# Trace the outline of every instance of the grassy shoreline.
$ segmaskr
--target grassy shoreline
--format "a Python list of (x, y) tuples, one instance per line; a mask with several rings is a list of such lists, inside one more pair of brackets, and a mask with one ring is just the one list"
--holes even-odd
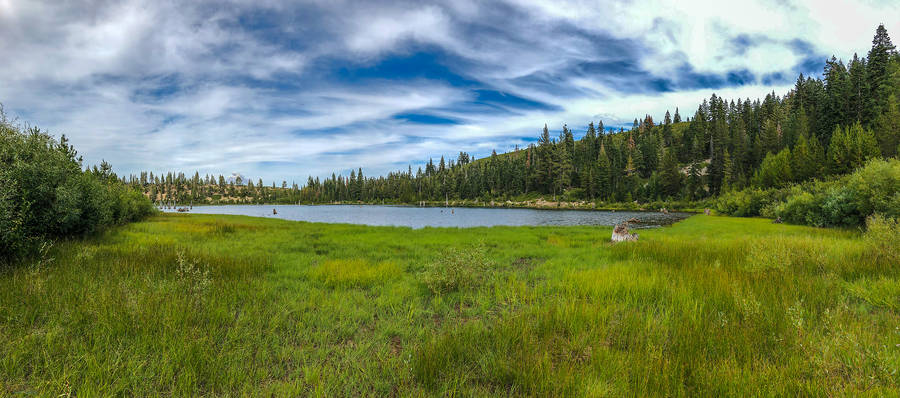
[(236, 216), (166, 214), (112, 230), (97, 238), (59, 243), (44, 261), (0, 272), (0, 380), (0, 395), (74, 393), (81, 395), (493, 395), (617, 396), (635, 395), (893, 395), (900, 386), (900, 301), (900, 268), (877, 256), (861, 232), (772, 224), (769, 220), (695, 216), (669, 227), (642, 231), (640, 241), (611, 246), (608, 227), (499, 227), (466, 229), (379, 227), (321, 224)]

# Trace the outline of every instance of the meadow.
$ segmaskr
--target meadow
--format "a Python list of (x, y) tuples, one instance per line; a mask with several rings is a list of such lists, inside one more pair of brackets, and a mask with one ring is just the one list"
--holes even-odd
[(59, 242), (29, 262), (0, 271), (0, 395), (277, 396), (683, 396), (764, 395), (893, 396), (900, 392), (900, 268), (895, 235), (773, 224), (770, 220), (697, 215), (669, 227), (640, 231), (640, 241), (610, 245), (610, 227), (500, 227), (463, 229), (374, 227), (307, 223), (247, 217), (167, 214), (110, 230), (95, 238)]

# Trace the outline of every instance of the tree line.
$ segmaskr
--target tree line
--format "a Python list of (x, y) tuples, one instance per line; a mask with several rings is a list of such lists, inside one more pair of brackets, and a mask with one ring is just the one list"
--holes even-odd
[(763, 100), (728, 100), (714, 94), (699, 105), (692, 117), (683, 120), (677, 107), (673, 116), (668, 110), (660, 122), (649, 115), (634, 121), (631, 128), (610, 132), (600, 123), (590, 123), (579, 140), (566, 124), (555, 138), (545, 125), (536, 144), (504, 154), (495, 153), (479, 161), (463, 151), (454, 159), (429, 160), (424, 169), (400, 171), (377, 177), (364, 177), (361, 169), (347, 177), (337, 175), (321, 180), (310, 177), (300, 192), (300, 200), (308, 202), (400, 200), (406, 202), (458, 199), (509, 199), (531, 194), (576, 200), (594, 200), (617, 202), (667, 200), (697, 200), (748, 187), (781, 187), (798, 182), (848, 173), (873, 158), (897, 156), (900, 144), (900, 58), (883, 24), (877, 28), (868, 57), (855, 56), (846, 63), (833, 57), (825, 63), (822, 78), (799, 76), (793, 90), (782, 96), (770, 92)]
[(334, 174), (326, 178), (310, 177), (302, 187), (294, 183), (268, 186), (207, 176), (188, 178), (181, 174), (131, 176), (128, 182), (142, 187), (143, 192), (158, 202), (169, 199), (184, 203), (323, 203), (351, 201), (405, 203), (453, 200), (517, 200), (534, 197), (609, 202), (694, 201), (717, 197), (723, 193), (748, 188), (778, 188), (805, 181), (849, 173), (871, 159), (896, 157), (900, 147), (900, 58), (883, 24), (876, 29), (871, 48), (865, 57), (854, 56), (846, 62), (833, 57), (825, 62), (822, 77), (799, 76), (792, 91), (780, 96), (773, 92), (760, 99), (726, 99), (714, 94), (702, 102), (690, 117), (683, 118), (679, 109), (665, 114), (660, 121), (648, 115), (634, 121), (630, 129), (607, 130), (602, 121), (590, 123), (577, 141), (573, 130), (565, 124), (555, 137), (545, 124), (536, 143), (501, 154), (495, 152), (482, 160), (462, 151), (454, 158), (430, 159), (422, 168), (394, 171), (382, 176), (366, 176), (361, 167), (347, 176)]

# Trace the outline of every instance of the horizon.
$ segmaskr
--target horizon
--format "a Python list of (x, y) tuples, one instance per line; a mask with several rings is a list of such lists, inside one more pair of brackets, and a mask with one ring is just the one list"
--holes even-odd
[[(392, 2), (327, 2), (290, 6), (277, 2), (227, 1), (184, 6), (137, 1), (114, 4), (83, 2), (68, 5), (0, 0), (0, 50), (12, 61), (1, 67), (0, 102), (11, 117), (49, 131), (54, 136), (66, 135), (85, 158), (85, 167), (107, 160), (120, 177), (145, 171), (228, 176), (236, 173), (256, 181), (305, 183), (307, 176), (324, 177), (362, 168), (368, 177), (425, 165), (429, 159), (454, 158), (461, 150), (479, 158), (533, 143), (546, 123), (555, 137), (565, 123), (580, 137), (589, 122), (602, 121), (607, 128), (630, 127), (633, 120), (648, 114), (656, 120), (678, 108), (685, 119), (712, 93), (728, 99), (754, 99), (790, 91), (799, 75), (820, 76), (825, 61), (833, 55), (846, 62), (855, 52), (864, 56), (884, 15), (900, 15), (900, 5), (886, 1), (825, 4), (814, 2), (765, 2), (725, 6), (710, 1), (678, 5), (680, 11), (672, 12), (665, 2), (608, 2), (593, 9), (579, 2), (506, 1), (488, 4), (460, 1), (444, 4)], [(886, 23), (889, 34), (900, 30), (900, 21)]]

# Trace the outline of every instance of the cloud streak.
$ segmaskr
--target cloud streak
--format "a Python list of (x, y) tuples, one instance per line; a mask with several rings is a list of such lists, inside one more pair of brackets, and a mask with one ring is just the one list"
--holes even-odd
[[(888, 1), (839, 2), (769, 1), (724, 5), (720, 2), (529, 0), (427, 2), (413, 1), (323, 1), (227, 0), (208, 2), (82, 0), (71, 2), (0, 0), (0, 53), (7, 62), (0, 63), (0, 100), (13, 115), (71, 138), (90, 164), (108, 159), (119, 172), (179, 170), (227, 174), (234, 172), (268, 181), (305, 181), (305, 175), (323, 176), (363, 166), (369, 176), (462, 150), (481, 156), (531, 141), (545, 122), (557, 130), (564, 122), (576, 128), (602, 118), (607, 125), (627, 124), (646, 113), (657, 116), (677, 106), (687, 115), (712, 91), (728, 98), (753, 98), (789, 89), (797, 73), (818, 73), (825, 58), (833, 54), (844, 59), (868, 49), (874, 27), (887, 15), (900, 15), (900, 4)], [(899, 30), (898, 21), (885, 21), (890, 32)]]

